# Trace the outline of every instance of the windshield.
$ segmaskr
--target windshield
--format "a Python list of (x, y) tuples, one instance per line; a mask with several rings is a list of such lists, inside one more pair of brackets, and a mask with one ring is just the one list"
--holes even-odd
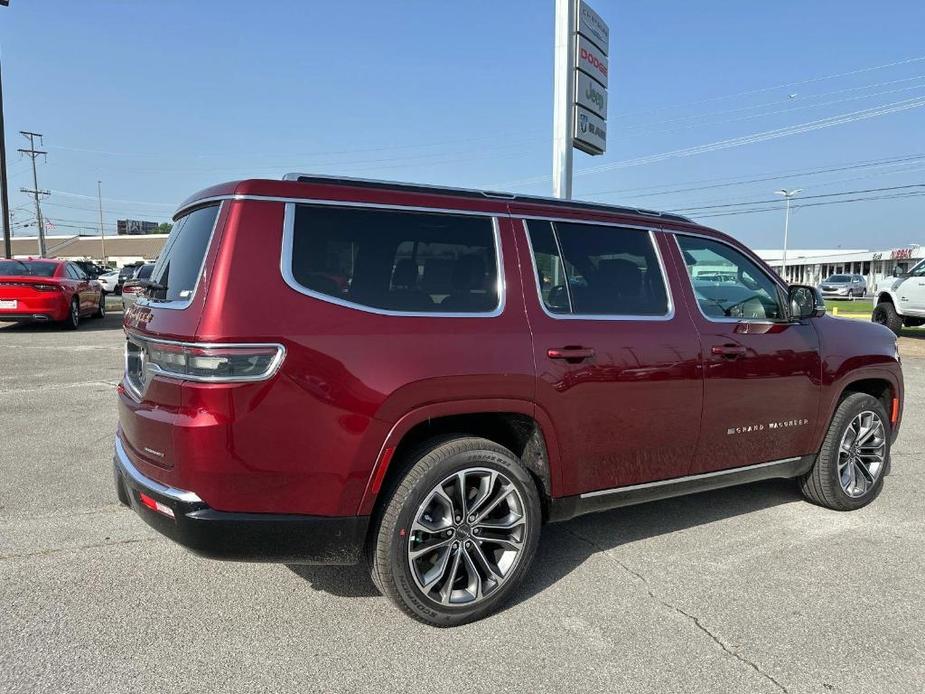
[(16, 276), (52, 277), (57, 269), (57, 263), (45, 261), (23, 261), (22, 260), (0, 260), (0, 276), (10, 277)]
[(162, 301), (187, 301), (191, 299), (201, 272), (220, 205), (209, 205), (195, 210), (177, 219), (172, 229), (162, 252), (153, 268), (151, 279), (155, 287), (148, 293), (152, 299)]
[(846, 275), (834, 275), (829, 277), (826, 281), (827, 282), (837, 283), (850, 281), (850, 277)]

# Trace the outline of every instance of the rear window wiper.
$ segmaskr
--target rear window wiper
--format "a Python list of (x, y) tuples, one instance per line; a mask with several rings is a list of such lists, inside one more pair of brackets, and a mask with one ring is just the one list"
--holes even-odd
[(154, 291), (162, 291), (166, 292), (168, 288), (167, 286), (159, 283), (152, 280), (139, 280), (139, 284), (145, 292)]

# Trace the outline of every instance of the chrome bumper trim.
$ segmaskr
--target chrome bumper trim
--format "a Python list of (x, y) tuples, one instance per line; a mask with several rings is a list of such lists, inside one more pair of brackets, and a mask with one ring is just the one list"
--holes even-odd
[(167, 486), (144, 475), (130, 462), (120, 438), (116, 436), (115, 441), (115, 454), (117, 463), (123, 472), (137, 484), (165, 497), (179, 502), (192, 503), (204, 503), (196, 493)]

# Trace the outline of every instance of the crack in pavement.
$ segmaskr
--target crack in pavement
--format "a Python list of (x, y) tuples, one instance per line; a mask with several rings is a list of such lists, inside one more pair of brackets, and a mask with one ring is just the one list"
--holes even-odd
[(727, 654), (747, 665), (760, 675), (772, 683), (784, 693), (789, 694), (789, 690), (778, 680), (755, 663), (731, 648), (704, 625), (698, 617), (687, 612), (681, 608), (657, 596), (652, 589), (649, 582), (642, 574), (631, 568), (618, 558), (612, 554), (610, 550), (562, 525), (562, 529), (577, 539), (596, 549), (608, 559), (641, 582), (651, 599), (666, 608), (682, 616), (692, 623)]
[(70, 547), (56, 548), (18, 554), (0, 555), (0, 561), (41, 556), (46, 556), (64, 552), (75, 552), (104, 547), (132, 544), (146, 542), (158, 541), (160, 538), (155, 537), (153, 538), (133, 538), (122, 540), (89, 544)]

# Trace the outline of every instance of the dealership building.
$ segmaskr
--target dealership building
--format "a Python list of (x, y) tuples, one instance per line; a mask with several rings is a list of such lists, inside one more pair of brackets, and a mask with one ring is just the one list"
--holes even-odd
[(859, 274), (867, 279), (868, 291), (872, 291), (880, 280), (894, 274), (894, 269), (898, 267), (903, 273), (925, 258), (925, 247), (915, 244), (910, 246), (881, 250), (843, 249), (815, 250), (791, 249), (787, 251), (786, 270), (782, 273), (783, 257), (782, 250), (760, 250), (754, 251), (790, 283), (815, 285), (833, 274)]
[[(126, 264), (153, 260), (157, 258), (167, 238), (167, 234), (148, 234), (144, 235), (127, 235), (102, 237), (73, 235), (69, 236), (46, 235), (47, 257), (74, 260), (88, 260), (101, 261), (106, 260), (106, 264), (120, 267)], [(38, 236), (13, 236), (12, 241), (12, 251), (14, 258), (40, 257)]]

